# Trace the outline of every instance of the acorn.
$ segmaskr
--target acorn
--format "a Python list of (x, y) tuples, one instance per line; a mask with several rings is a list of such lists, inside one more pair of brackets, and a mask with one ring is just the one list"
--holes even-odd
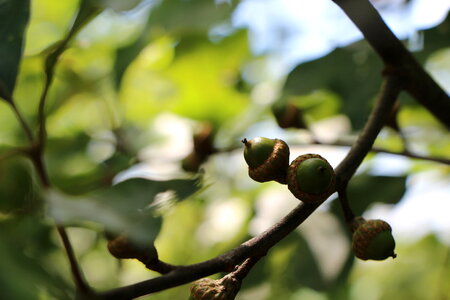
[(389, 257), (395, 258), (396, 254), (394, 253), (395, 245), (395, 241), (392, 235), (392, 230), (390, 225), (386, 222), (382, 220), (368, 220), (360, 224), (353, 234), (352, 239), (352, 248), (355, 256), (363, 260), (383, 260)]
[(235, 299), (235, 297), (239, 291), (241, 285), (240, 281), (235, 278), (231, 273), (218, 280), (214, 280), (209, 278), (205, 278), (195, 281), (191, 288), (191, 298), (197, 300), (230, 300)]
[(276, 102), (272, 107), (272, 112), (278, 124), (282, 128), (290, 128), (307, 129), (306, 121), (305, 123), (302, 112), (297, 106), (289, 102), (285, 103), (286, 102)]
[(306, 203), (318, 203), (327, 199), (331, 194), (335, 192), (336, 180), (336, 176), (332, 167), (326, 159), (316, 154), (305, 154), (296, 158), (290, 165), (287, 172), (287, 180), (288, 188), (295, 197)]
[(289, 163), (289, 153), (290, 153), (288, 145), (283, 141), (279, 139), (271, 139), (263, 137), (257, 137), (251, 140), (243, 139), (242, 141), (245, 145), (244, 154), (244, 158), (249, 167), (248, 171), (251, 178), (256, 181), (261, 182), (265, 182), (273, 180), (286, 185), (286, 174)]
[(125, 234), (120, 234), (113, 239), (108, 241), (107, 247), (110, 253), (115, 257), (119, 259), (137, 259), (145, 264), (154, 262), (158, 260), (158, 254), (156, 249), (153, 244), (149, 245), (144, 245), (141, 243), (131, 241), (129, 237)]

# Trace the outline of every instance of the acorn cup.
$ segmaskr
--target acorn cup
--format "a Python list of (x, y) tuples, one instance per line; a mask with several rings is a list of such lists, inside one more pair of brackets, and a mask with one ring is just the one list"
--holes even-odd
[(335, 173), (331, 165), (322, 157), (316, 154), (305, 154), (296, 158), (289, 166), (287, 174), (287, 180), (288, 188), (295, 197), (306, 203), (320, 203), (327, 199), (331, 194), (335, 192), (336, 187), (336, 178)]
[(390, 225), (386, 222), (382, 220), (371, 220), (365, 221), (362, 222), (358, 221), (359, 225), (354, 232), (352, 236), (352, 248), (355, 256), (363, 260), (384, 260), (389, 257), (395, 258), (397, 256), (394, 252), (395, 246), (395, 241), (392, 235), (392, 230)]
[(245, 145), (244, 154), (244, 158), (249, 167), (248, 172), (250, 177), (257, 182), (265, 182), (274, 180), (282, 184), (286, 184), (286, 174), (289, 163), (289, 155), (290, 153), (288, 145), (283, 141), (279, 139), (271, 139), (263, 137), (257, 137), (251, 140), (243, 139), (242, 141)]
[(191, 298), (197, 300), (233, 300), (239, 291), (241, 284), (242, 283), (231, 275), (233, 274), (229, 274), (218, 280), (214, 280), (209, 278), (205, 278), (195, 281), (191, 287)]

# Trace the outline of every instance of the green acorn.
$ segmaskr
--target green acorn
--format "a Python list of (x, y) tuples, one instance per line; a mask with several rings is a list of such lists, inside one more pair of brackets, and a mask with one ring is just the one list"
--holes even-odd
[(395, 241), (392, 235), (392, 230), (389, 224), (382, 220), (368, 220), (360, 224), (354, 232), (352, 238), (352, 248), (355, 256), (363, 260), (383, 260), (389, 257), (395, 258), (396, 254), (394, 253), (395, 245)]
[(242, 141), (245, 145), (244, 154), (244, 158), (249, 167), (249, 176), (254, 180), (260, 182), (265, 182), (273, 180), (277, 181), (282, 184), (286, 184), (286, 173), (289, 163), (289, 147), (285, 142), (279, 139), (271, 139), (263, 137), (257, 137), (251, 140), (243, 139)]
[(296, 158), (289, 166), (287, 174), (287, 181), (289, 189), (295, 197), (306, 203), (317, 203), (326, 200), (335, 190), (336, 179), (335, 173), (331, 165), (322, 157), (316, 154), (305, 154)]
[(239, 281), (230, 274), (218, 280), (214, 280), (209, 278), (205, 278), (195, 281), (191, 288), (191, 298), (198, 300), (233, 300), (239, 291), (241, 285), (240, 281)]

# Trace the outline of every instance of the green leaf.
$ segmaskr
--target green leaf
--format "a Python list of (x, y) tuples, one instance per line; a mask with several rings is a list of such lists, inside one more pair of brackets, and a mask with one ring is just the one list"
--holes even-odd
[(19, 300), (40, 299), (39, 294), (44, 291), (49, 294), (54, 296), (54, 299), (68, 299), (73, 298), (71, 285), (66, 280), (60, 273), (60, 266), (49, 258), (49, 254), (56, 250), (57, 248), (53, 240), (53, 228), (48, 224), (44, 224), (40, 219), (30, 216), (22, 218), (12, 218), (0, 221), (0, 262), (0, 281), (2, 299), (12, 299)]
[(283, 93), (285, 96), (306, 95), (319, 90), (329, 91), (341, 97), (342, 104), (342, 112), (350, 118), (354, 129), (361, 129), (366, 121), (371, 101), (377, 94), (381, 81), (382, 62), (364, 42), (360, 42), (345, 48), (338, 48), (328, 55), (320, 59), (302, 64), (295, 68), (289, 75), (284, 87)]
[(41, 198), (39, 194), (38, 188), (34, 183), (32, 175), (32, 169), (30, 163), (24, 159), (18, 158), (0, 161), (0, 212), (8, 214), (21, 214), (33, 212), (40, 207), (41, 202)]
[(75, 225), (82, 225), (91, 222), (102, 226), (109, 231), (118, 233), (125, 232), (134, 240), (144, 242), (153, 241), (159, 232), (161, 224), (161, 218), (157, 211), (158, 207), (155, 201), (157, 194), (168, 191), (174, 191), (174, 198), (167, 200), (169, 201), (176, 197), (178, 201), (185, 199), (194, 193), (199, 189), (198, 179), (178, 179), (166, 181), (154, 181), (141, 178), (132, 178), (117, 184), (105, 190), (94, 193), (85, 197), (71, 197), (55, 191), (51, 191), (48, 195), (49, 207), (49, 214), (62, 224)]
[(170, 1), (163, 1), (151, 10), (146, 26), (138, 38), (132, 43), (117, 49), (115, 65), (114, 66), (116, 87), (119, 88), (125, 71), (130, 64), (135, 60), (144, 48), (154, 40), (155, 36), (152, 32), (163, 30), (164, 33), (182, 39), (186, 37), (199, 36), (206, 37), (208, 32), (213, 25), (222, 23), (229, 18), (233, 9), (233, 5), (217, 5), (214, 1), (206, 0), (187, 0), (174, 0)]
[(270, 274), (272, 285), (272, 294), (277, 294), (283, 291), (291, 293), (304, 286), (307, 286), (316, 290), (322, 290), (326, 289), (326, 283), (321, 273), (314, 255), (307, 242), (299, 232), (294, 232), (276, 246), (270, 254)]
[(167, 32), (176, 36), (199, 35), (204, 35), (210, 30), (213, 25), (216, 25), (228, 20), (233, 10), (234, 5), (226, 3), (221, 4), (217, 4), (216, 1), (204, 0), (173, 0), (169, 1), (164, 1), (151, 11), (149, 19), (149, 26), (155, 26), (163, 29)]
[(1, 0), (0, 3), (0, 83), (0, 97), (9, 102), (13, 102), (12, 97), (23, 52), (23, 42), (25, 30), (29, 20), (30, 12), (30, 0)]

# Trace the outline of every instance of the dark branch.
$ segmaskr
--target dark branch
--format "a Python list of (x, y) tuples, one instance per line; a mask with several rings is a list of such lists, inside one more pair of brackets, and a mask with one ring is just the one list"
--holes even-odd
[(400, 85), (398, 78), (393, 76), (388, 75), (383, 83), (381, 91), (375, 107), (374, 107), (364, 128), (350, 151), (336, 169), (337, 178), (338, 192), (341, 188), (345, 188), (348, 182), (362, 162), (364, 158), (371, 149), (378, 134), (381, 130), (400, 92)]
[(388, 72), (392, 72), (402, 78), (402, 83), (405, 89), (419, 102), (426, 108), (443, 124), (450, 129), (450, 99), (446, 92), (429, 76), (413, 56), (396, 37), (384, 22), (377, 11), (368, 0), (332, 0), (343, 10), (363, 34), (365, 38), (385, 63), (386, 68)]
[(127, 299), (134, 298), (180, 285), (220, 272), (229, 272), (233, 270), (236, 265), (240, 264), (249, 257), (262, 256), (273, 246), (281, 240), (308, 218), (320, 204), (313, 204), (315, 205), (301, 203), (284, 218), (268, 230), (244, 243), (232, 250), (218, 257), (196, 264), (185, 266), (181, 266), (172, 272), (162, 276), (131, 285), (101, 293), (102, 299)]

